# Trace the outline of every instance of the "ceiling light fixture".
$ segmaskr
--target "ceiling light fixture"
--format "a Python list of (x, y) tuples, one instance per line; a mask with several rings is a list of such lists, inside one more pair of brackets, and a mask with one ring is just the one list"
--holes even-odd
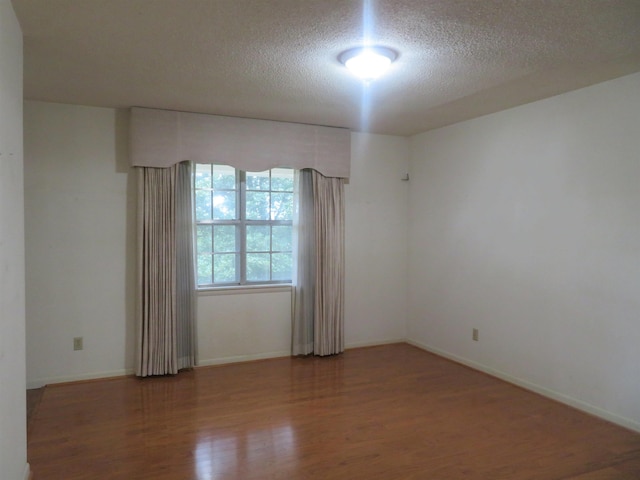
[(367, 82), (375, 79), (383, 74), (397, 57), (397, 53), (387, 47), (375, 46), (368, 46), (366, 47), (358, 47), (350, 49), (340, 54), (338, 58), (352, 73)]

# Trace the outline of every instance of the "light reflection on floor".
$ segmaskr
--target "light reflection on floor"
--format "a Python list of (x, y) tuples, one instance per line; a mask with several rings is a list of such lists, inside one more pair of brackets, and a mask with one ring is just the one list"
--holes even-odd
[(284, 464), (291, 464), (296, 457), (296, 442), (294, 430), (290, 425), (283, 425), (278, 427), (272, 427), (240, 433), (236, 435), (220, 436), (213, 437), (209, 436), (199, 439), (194, 454), (196, 473), (198, 480), (216, 480), (228, 477), (241, 478), (241, 473), (249, 468), (259, 472), (262, 462), (271, 462), (276, 459)]

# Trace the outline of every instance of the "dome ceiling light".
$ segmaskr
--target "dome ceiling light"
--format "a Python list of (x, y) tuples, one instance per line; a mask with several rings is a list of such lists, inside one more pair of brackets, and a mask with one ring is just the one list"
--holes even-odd
[(364, 47), (357, 47), (342, 52), (337, 59), (346, 66), (352, 73), (366, 82), (371, 81), (379, 77), (388, 69), (391, 64), (397, 57), (397, 53), (387, 47), (375, 46), (368, 46)]

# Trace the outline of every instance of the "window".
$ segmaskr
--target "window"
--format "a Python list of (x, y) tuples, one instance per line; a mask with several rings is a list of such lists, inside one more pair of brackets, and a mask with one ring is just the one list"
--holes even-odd
[(200, 288), (218, 286), (285, 283), (291, 281), (292, 263), (292, 230), (294, 169), (278, 168), (262, 172), (246, 172), (227, 165), (207, 164), (197, 164), (195, 171), (195, 215), (197, 234), (197, 283)]

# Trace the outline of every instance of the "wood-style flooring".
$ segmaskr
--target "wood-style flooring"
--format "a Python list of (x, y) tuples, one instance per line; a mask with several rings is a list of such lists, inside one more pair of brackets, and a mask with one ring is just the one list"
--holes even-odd
[(26, 399), (27, 421), (28, 426), (33, 418), (34, 418), (36, 409), (38, 406), (44, 392), (44, 387), (33, 389), (28, 389), (26, 393)]
[(344, 355), (326, 358), (285, 358), (195, 369), (172, 377), (139, 379), (131, 377), (47, 387), (31, 422), (28, 434), (28, 457), (35, 480), (126, 479), (182, 480), (321, 479), (511, 479), (556, 479), (595, 480), (640, 478), (640, 435), (408, 345), (398, 344), (347, 351)]

